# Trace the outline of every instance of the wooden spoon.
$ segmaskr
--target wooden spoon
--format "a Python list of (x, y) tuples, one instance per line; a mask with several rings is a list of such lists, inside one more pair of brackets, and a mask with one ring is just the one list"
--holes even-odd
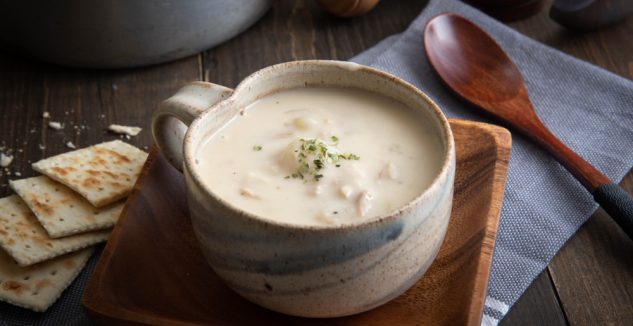
[(490, 36), (471, 21), (452, 13), (445, 13), (432, 18), (425, 27), (424, 37), (425, 50), (431, 64), (443, 81), (457, 94), (515, 128), (535, 141), (554, 156), (593, 195), (595, 200), (606, 210), (631, 239), (633, 239), (633, 198), (625, 191), (611, 181), (602, 173), (565, 145), (544, 125), (537, 115), (529, 99), (522, 75), (510, 58)]

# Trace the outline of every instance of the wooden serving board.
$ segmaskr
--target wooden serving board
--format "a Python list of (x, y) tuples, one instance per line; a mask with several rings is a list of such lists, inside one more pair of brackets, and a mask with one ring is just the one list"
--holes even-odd
[(372, 325), (480, 325), (505, 185), (511, 142), (510, 133), (503, 128), (486, 124), (456, 120), (451, 120), (457, 147), (457, 170), (453, 210), (447, 235), (436, 260), (421, 280), (401, 296), (382, 306), (367, 312), (347, 317), (330, 319), (310, 319), (287, 316), (267, 310), (245, 300), (226, 287), (208, 266), (198, 248), (191, 226), (186, 203), (184, 179), (180, 173), (169, 165), (154, 149), (151, 153), (133, 193), (129, 198), (125, 209), (106, 246), (84, 294), (83, 303), (90, 316), (99, 324), (158, 324), (162, 325), (239, 324), (277, 325), (283, 324)]

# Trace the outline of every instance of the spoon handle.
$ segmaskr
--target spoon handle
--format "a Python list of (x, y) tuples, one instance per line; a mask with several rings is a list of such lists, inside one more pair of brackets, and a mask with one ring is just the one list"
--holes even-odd
[(526, 132), (538, 141), (578, 180), (582, 183), (589, 192), (593, 194), (595, 200), (615, 221), (626, 234), (633, 240), (633, 197), (618, 185), (609, 180), (606, 176), (559, 140), (548, 128), (547, 129), (535, 115), (531, 122), (531, 128), (532, 132)]
[(598, 187), (594, 193), (594, 198), (607, 213), (613, 218), (623, 231), (627, 234), (630, 239), (633, 239), (633, 198), (623, 189), (618, 185), (614, 183), (610, 183)]

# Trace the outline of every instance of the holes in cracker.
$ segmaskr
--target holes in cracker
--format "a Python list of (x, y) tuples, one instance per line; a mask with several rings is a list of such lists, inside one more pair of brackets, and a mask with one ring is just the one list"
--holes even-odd
[(38, 292), (36, 291), (34, 292), (32, 292), (31, 295), (34, 296), (38, 295)]
[(24, 276), (23, 279), (24, 281), (28, 281), (30, 278), (30, 276), (28, 275)]
[(50, 275), (55, 276), (57, 274), (57, 270), (54, 270), (50, 272)]
[(99, 215), (100, 212), (98, 211), (93, 211), (94, 216), (95, 215)]
[(27, 249), (30, 249), (32, 247), (28, 244), (27, 243), (24, 247)]
[(74, 204), (69, 204), (70, 209), (71, 208), (74, 208)]
[(58, 219), (60, 222), (64, 222), (64, 218), (58, 218)]
[(105, 189), (102, 187), (98, 187), (98, 191), (102, 191)]

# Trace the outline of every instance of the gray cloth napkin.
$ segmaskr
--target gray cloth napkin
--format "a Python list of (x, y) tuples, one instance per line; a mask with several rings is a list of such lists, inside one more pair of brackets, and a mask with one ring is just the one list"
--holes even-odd
[[(435, 76), (425, 57), (422, 45), (423, 27), (430, 17), (445, 11), (456, 12), (476, 22), (493, 36), (517, 63), (524, 76), (528, 90), (538, 113), (546, 124), (566, 143), (613, 180), (620, 180), (633, 164), (633, 83), (589, 64), (573, 58), (533, 41), (470, 7), (454, 0), (433, 0), (404, 33), (390, 37), (351, 60), (388, 71), (414, 84), (432, 97), (449, 117), (485, 121), (474, 108), (470, 107), (447, 90)], [(564, 243), (597, 208), (591, 198), (577, 181), (548, 155), (518, 135), (513, 134), (513, 147), (506, 192), (482, 324), (495, 325), (501, 319)], [(100, 254), (96, 253), (83, 271), (57, 302), (43, 315), (0, 302), (0, 325), (81, 325), (90, 323), (81, 306), (81, 295)]]
[[(633, 165), (633, 82), (625, 79), (536, 42), (463, 3), (452, 0), (433, 0), (404, 33), (389, 38), (351, 60), (390, 72), (417, 86), (437, 102), (448, 117), (487, 121), (477, 109), (460, 100), (445, 87), (434, 73), (425, 56), (423, 45), (423, 29), (428, 19), (442, 12), (455, 12), (470, 19), (491, 34), (517, 64), (524, 77), (530, 97), (539, 115), (547, 126), (569, 146), (613, 180), (619, 182)], [(550, 156), (518, 134), (513, 132), (513, 144), (505, 197), (497, 239), (482, 324), (496, 325), (563, 245), (597, 208), (588, 192), (560, 165)]]

